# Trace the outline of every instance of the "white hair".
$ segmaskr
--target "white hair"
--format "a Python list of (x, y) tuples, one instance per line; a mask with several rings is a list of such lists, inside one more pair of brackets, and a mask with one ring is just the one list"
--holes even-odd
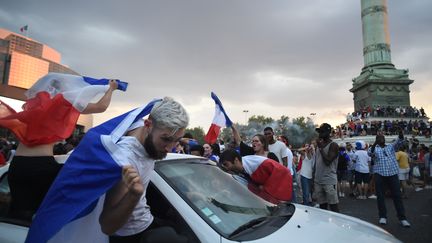
[(173, 129), (173, 134), (177, 132), (179, 129), (187, 127), (189, 122), (189, 117), (186, 111), (183, 106), (169, 97), (164, 97), (163, 100), (155, 104), (150, 113), (149, 118), (153, 122), (156, 127), (163, 128)]

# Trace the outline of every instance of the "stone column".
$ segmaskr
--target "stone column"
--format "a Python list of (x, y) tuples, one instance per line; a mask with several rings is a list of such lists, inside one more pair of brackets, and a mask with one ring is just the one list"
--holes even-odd
[(366, 107), (374, 108), (378, 106), (385, 107), (389, 106), (394, 107), (400, 106), (405, 107), (410, 105), (409, 86), (414, 81), (409, 78), (408, 69), (396, 69), (391, 60), (391, 54), (388, 21), (387, 0), (361, 0), (361, 13), (363, 41), (363, 50), (364, 66), (361, 71), (360, 75), (353, 79), (353, 86), (350, 90), (353, 94), (354, 106), (354, 110), (358, 111)]
[(363, 44), (364, 67), (366, 68), (370, 66), (379, 65), (394, 65), (391, 63), (390, 46), (390, 37), (388, 27), (387, 4), (387, 0), (361, 0), (361, 16), (362, 22)]

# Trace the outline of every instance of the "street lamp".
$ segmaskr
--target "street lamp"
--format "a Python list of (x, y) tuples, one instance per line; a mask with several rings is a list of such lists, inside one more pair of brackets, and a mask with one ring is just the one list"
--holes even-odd
[(312, 113), (310, 113), (310, 114), (312, 121), (314, 124), (315, 126), (315, 120), (314, 119), (316, 115), (316, 113), (314, 112)]
[(243, 110), (243, 111), (245, 114), (245, 124), (247, 127), (247, 112), (248, 114), (249, 110)]

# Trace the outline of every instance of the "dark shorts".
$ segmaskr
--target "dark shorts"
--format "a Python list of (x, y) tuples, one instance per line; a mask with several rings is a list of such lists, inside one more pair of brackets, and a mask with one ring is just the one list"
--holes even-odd
[(29, 220), (39, 207), (50, 187), (63, 165), (58, 163), (53, 156), (15, 156), (11, 162), (8, 174), (8, 179), (12, 200), (10, 210), (11, 216)]
[(365, 184), (369, 184), (370, 178), (370, 173), (363, 173), (356, 171), (355, 172), (355, 180), (356, 184), (361, 184), (363, 182)]
[(348, 178), (347, 170), (338, 170), (337, 173), (337, 179), (339, 182), (343, 180), (344, 181), (346, 181)]
[(347, 170), (347, 180), (350, 182), (354, 181), (354, 170)]

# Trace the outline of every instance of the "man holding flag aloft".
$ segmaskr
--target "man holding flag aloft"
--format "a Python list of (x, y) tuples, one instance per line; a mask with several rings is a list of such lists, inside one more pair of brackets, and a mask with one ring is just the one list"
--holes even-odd
[(215, 109), (215, 114), (211, 125), (204, 139), (210, 145), (215, 143), (220, 133), (221, 128), (226, 127), (230, 127), (232, 126), (232, 122), (227, 115), (223, 107), (221, 102), (215, 93), (211, 92), (211, 97), (214, 101), (216, 106)]

